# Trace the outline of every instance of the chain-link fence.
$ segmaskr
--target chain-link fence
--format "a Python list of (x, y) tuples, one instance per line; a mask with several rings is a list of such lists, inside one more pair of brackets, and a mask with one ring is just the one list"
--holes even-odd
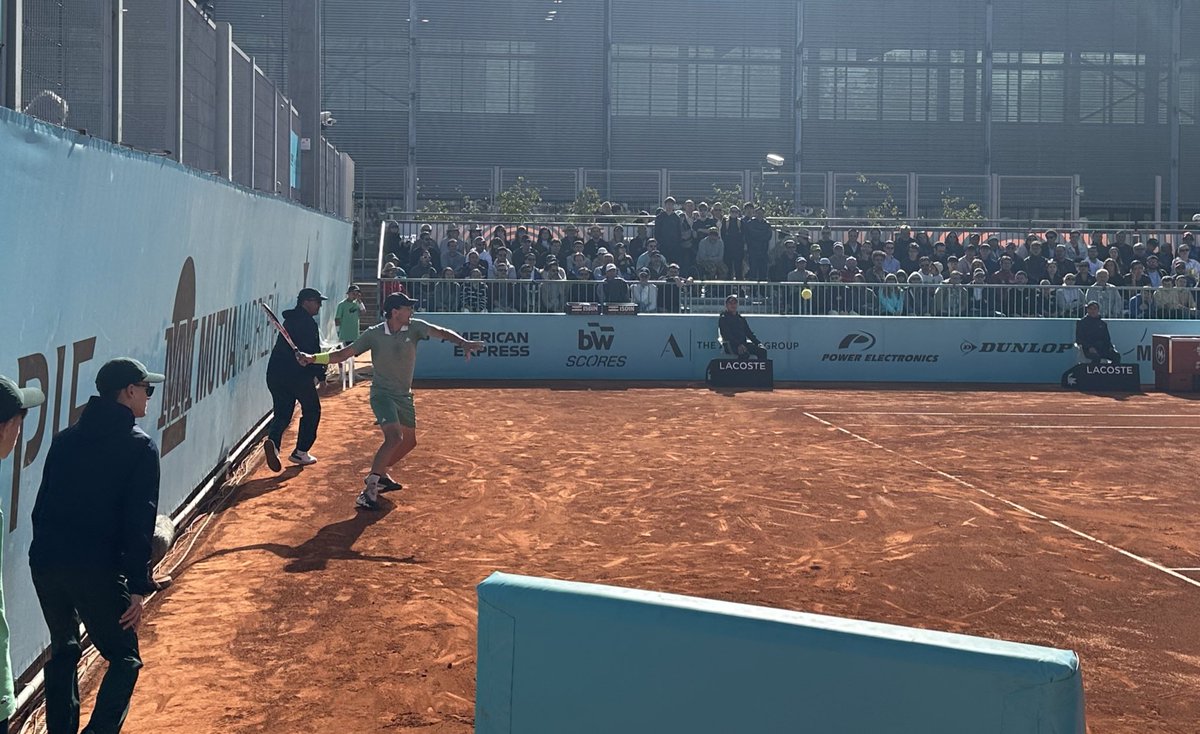
[[(325, 211), (347, 219), (351, 217), (353, 181), (341, 180), (354, 166), (321, 136), (302, 145), (300, 114), (250, 56), (233, 44), (229, 25), (217, 25), (191, 0), (170, 3), (159, 0), (0, 0), (20, 10), (21, 46), (18, 93), (13, 95), (16, 108), (30, 115), (216, 174), (238, 184), (293, 199), (315, 200)], [(300, 161), (319, 160), (324, 170), (313, 197), (301, 197)]]

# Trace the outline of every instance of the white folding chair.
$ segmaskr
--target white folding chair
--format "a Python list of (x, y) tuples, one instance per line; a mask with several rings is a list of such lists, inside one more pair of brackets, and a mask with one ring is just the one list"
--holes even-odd
[(339, 375), (341, 382), (342, 389), (348, 389), (354, 385), (356, 379), (355, 364), (355, 357), (352, 356), (338, 364)]

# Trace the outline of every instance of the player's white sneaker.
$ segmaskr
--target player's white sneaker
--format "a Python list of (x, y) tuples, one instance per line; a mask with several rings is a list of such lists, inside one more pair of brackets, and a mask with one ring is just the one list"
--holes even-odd
[(302, 466), (307, 466), (317, 463), (317, 459), (305, 451), (295, 450), (288, 458), (291, 463)]
[(376, 510), (379, 508), (378, 499), (380, 488), (379, 478), (375, 475), (371, 473), (364, 481), (365, 487), (356, 499), (356, 507), (361, 509)]

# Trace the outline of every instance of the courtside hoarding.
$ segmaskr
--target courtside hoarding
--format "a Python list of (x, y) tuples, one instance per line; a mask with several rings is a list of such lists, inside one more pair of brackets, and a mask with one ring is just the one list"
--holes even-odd
[[(132, 356), (168, 376), (140, 423), (159, 443), (162, 454), (161, 512), (171, 513), (226, 457), (230, 449), (270, 410), (272, 402), (264, 387), (266, 356), (276, 338), (258, 304), (265, 301), (278, 311), (291, 306), (297, 291), (307, 284), (335, 298), (348, 283), (350, 224), (281, 200), (236, 187), (210, 175), (48, 125), (0, 108), (0, 357), (0, 373), (46, 392), (47, 404), (30, 412), (14, 455), (0, 463), (0, 502), (4, 510), (3, 574), (14, 670), (25, 671), (49, 642), (28, 572), (29, 517), (52, 436), (76, 420), (94, 389), (95, 372), (111, 357)], [(323, 312), (322, 332), (333, 340), (332, 305)], [(87, 467), (80, 467), (80, 481), (86, 481)]]
[[(820, 316), (749, 316), (747, 321), (769, 351), (776, 381), (859, 382), (1015, 383), (1057, 385), (1063, 372), (1078, 361), (1074, 340), (1074, 319), (943, 318)], [(703, 380), (708, 362), (721, 354), (716, 315), (563, 316), (553, 315), (431, 313), (418, 315), (485, 343), (484, 352), (466, 364), (459, 349), (435, 343), (423, 348), (416, 375), (422, 379), (618, 380)], [(1156, 333), (1200, 334), (1200, 321), (1115, 320), (1108, 322), (1113, 339), (1126, 362), (1140, 363), (1143, 380), (1153, 381), (1151, 336)]]

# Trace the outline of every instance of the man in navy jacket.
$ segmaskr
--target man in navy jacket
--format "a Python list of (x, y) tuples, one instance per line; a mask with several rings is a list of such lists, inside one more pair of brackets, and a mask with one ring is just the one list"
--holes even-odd
[[(316, 385), (325, 378), (325, 367), (320, 365), (300, 366), (291, 347), (280, 334), (271, 353), (266, 372), (267, 385), (272, 395), (274, 413), (264, 444), (264, 452), (268, 466), (274, 471), (280, 471), (279, 449), (283, 434), (292, 419), (296, 403), (300, 404), (302, 412), (295, 449), (288, 458), (290, 462), (302, 466), (314, 464), (317, 460), (307, 452), (315, 442), (321, 414), (321, 407)], [(312, 354), (321, 351), (318, 328), (315, 318), (326, 298), (317, 289), (305, 288), (298, 293), (295, 307), (283, 312), (283, 324), (299, 351)]]
[(160, 478), (158, 447), (134, 421), (147, 415), (148, 401), (165, 376), (150, 372), (137, 360), (122, 358), (109, 361), (97, 372), (97, 396), (91, 397), (78, 422), (57, 435), (50, 446), (32, 516), (33, 537), (29, 551), (32, 579), (51, 638), (50, 658), (45, 667), (46, 714), (48, 732), (76, 732), (80, 723), (77, 666), (81, 656), (79, 622), (108, 664), (86, 732), (119, 732), (142, 664), (136, 631), (141, 620), (144, 597), (158, 588), (151, 576), (151, 543), (157, 511)]

